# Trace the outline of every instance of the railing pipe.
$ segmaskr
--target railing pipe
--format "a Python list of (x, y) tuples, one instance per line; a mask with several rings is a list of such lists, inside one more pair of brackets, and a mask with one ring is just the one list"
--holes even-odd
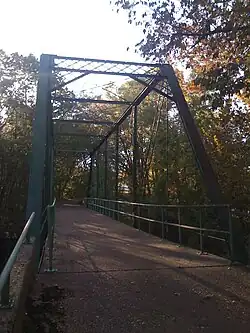
[(35, 215), (34, 211), (30, 216), (13, 250), (0, 276), (0, 294), (1, 294), (5, 286), (9, 281), (9, 277), (12, 269), (15, 263), (21, 247), (25, 240), (31, 225), (34, 219)]
[(182, 242), (182, 237), (181, 222), (181, 211), (179, 206), (178, 208), (178, 220), (179, 226), (178, 230), (179, 238), (179, 243), (181, 246)]

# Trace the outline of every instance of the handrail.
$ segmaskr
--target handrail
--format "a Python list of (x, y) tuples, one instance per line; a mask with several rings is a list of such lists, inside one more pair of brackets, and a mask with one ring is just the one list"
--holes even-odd
[(0, 295), (9, 277), (11, 271), (19, 253), (21, 247), (26, 237), (32, 223), (34, 219), (35, 213), (33, 212), (27, 222), (10, 256), (0, 276)]
[(181, 204), (174, 205), (172, 204), (169, 205), (149, 203), (133, 202), (122, 200), (114, 200), (101, 198), (93, 197), (86, 197), (85, 199), (86, 201), (91, 200), (101, 200), (107, 202), (111, 202), (115, 203), (126, 204), (134, 206), (150, 207), (161, 208), (214, 208), (219, 207), (217, 208), (222, 208), (224, 207), (228, 208), (231, 206), (228, 204)]
[[(178, 228), (179, 239), (179, 243), (182, 244), (182, 230), (187, 229), (195, 231), (199, 231), (200, 237), (200, 248), (203, 253), (203, 241), (204, 233), (215, 233), (220, 235), (224, 235), (227, 239), (226, 241), (229, 248), (231, 258), (232, 262), (234, 257), (233, 240), (232, 222), (231, 213), (231, 208), (229, 204), (185, 205), (160, 205), (148, 203), (141, 203), (118, 200), (114, 200), (99, 198), (87, 197), (85, 199), (88, 207), (95, 209), (104, 214), (108, 215), (112, 217), (110, 213), (113, 213), (113, 218), (119, 219), (119, 216), (126, 216), (133, 219), (133, 221), (138, 220), (138, 228), (140, 231), (140, 222), (144, 221), (148, 222), (149, 228), (149, 233), (151, 233), (151, 223), (157, 223), (162, 225), (162, 238), (166, 237), (165, 236), (165, 226), (170, 226)], [(200, 210), (199, 219), (199, 226), (195, 226), (183, 224), (181, 220), (181, 211), (185, 209), (190, 209), (201, 210), (208, 209), (211, 208), (217, 209), (220, 208), (227, 209), (228, 213), (228, 230), (213, 229), (205, 228), (202, 222), (202, 215)], [(141, 216), (140, 212), (143, 207), (150, 209), (151, 207), (161, 209), (161, 220), (157, 220), (147, 217)], [(163, 220), (163, 210), (169, 209), (173, 209), (173, 208), (177, 210), (178, 216), (178, 223), (177, 221), (174, 223)], [(129, 206), (133, 206), (133, 213), (126, 211)], [(112, 203), (116, 205), (116, 207), (112, 207)], [(121, 211), (120, 209), (122, 205), (124, 205)]]
[[(11, 254), (8, 259), (0, 276), (0, 307), (2, 306), (4, 307), (9, 306), (9, 282), (10, 274), (16, 261), (18, 255), (20, 251), (21, 247), (28, 235), (31, 226), (34, 220), (35, 212), (33, 212), (30, 216), (24, 227), (20, 236), (18, 239), (16, 244)], [(55, 214), (54, 209), (56, 202), (56, 197), (51, 205), (47, 205), (42, 215), (46, 214), (45, 221), (48, 220), (48, 233), (47, 235), (49, 239), (49, 261), (50, 265), (49, 267), (52, 272), (53, 244), (54, 224)], [(38, 251), (38, 256), (36, 260), (41, 260), (41, 255)], [(34, 242), (33, 246), (37, 247), (38, 242)], [(42, 231), (45, 224), (42, 224), (40, 233)], [(40, 267), (40, 261), (36, 264)], [(38, 236), (38, 238), (42, 235)]]
[(196, 230), (210, 232), (215, 232), (225, 234), (230, 234), (230, 232), (225, 230), (221, 230), (204, 228), (200, 227), (190, 226), (183, 224), (171, 223), (171, 222), (156, 220), (148, 218), (134, 214), (129, 213), (117, 210), (96, 204), (92, 204), (95, 206), (99, 208), (104, 208), (112, 212), (117, 213), (130, 217), (135, 218), (149, 222), (156, 223), (172, 226), (185, 229)]

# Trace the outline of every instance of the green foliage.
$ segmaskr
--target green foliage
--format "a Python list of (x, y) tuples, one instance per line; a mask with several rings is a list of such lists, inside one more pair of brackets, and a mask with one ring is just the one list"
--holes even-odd
[(6, 233), (10, 236), (15, 236), (15, 234), (20, 232), (25, 218), (25, 213), (24, 209), (27, 195), (28, 175), (28, 160), (27, 147), (17, 140), (12, 140), (2, 137), (0, 141), (0, 195), (1, 199), (0, 204), (1, 217), (0, 230), (0, 234)]
[(112, 0), (112, 4), (117, 7), (128, 11), (128, 21), (131, 25), (133, 22), (144, 31), (144, 39), (138, 43), (136, 49), (147, 59), (153, 59), (157, 61), (182, 62), (193, 71), (197, 83), (212, 91), (214, 102), (218, 105), (236, 93), (249, 103), (249, 60), (249, 34), (250, 30), (249, 17), (249, 2), (245, 0), (220, 1), (216, 0), (193, 1), (187, 0), (149, 0), (145, 1), (127, 0)]
[(16, 53), (8, 55), (1, 50), (0, 55), (0, 113), (2, 118), (2, 122), (0, 128), (0, 185), (0, 208), (1, 214), (0, 221), (0, 233), (7, 233), (7, 235), (12, 237), (19, 233), (25, 220), (25, 211), (28, 183), (29, 169), (28, 165), (29, 161), (29, 154), (31, 146), (31, 129), (35, 97), (38, 62), (33, 56), (24, 57)]

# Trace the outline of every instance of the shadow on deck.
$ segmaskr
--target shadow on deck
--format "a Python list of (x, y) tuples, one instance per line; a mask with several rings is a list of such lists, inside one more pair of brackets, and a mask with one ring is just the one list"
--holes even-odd
[(48, 264), (46, 256), (34, 291), (33, 298), (38, 297), (42, 290), (56, 286), (65, 292), (56, 305), (61, 312), (61, 316), (56, 319), (55, 332), (101, 332), (105, 333), (134, 332), (168, 332), (172, 333), (201, 332), (209, 332), (213, 333), (222, 332), (249, 332), (250, 308), (250, 285), (248, 273), (236, 267), (228, 268), (229, 262), (225, 259), (211, 255), (201, 256), (195, 250), (179, 247), (177, 245), (139, 231), (95, 212), (79, 207), (64, 206), (57, 209), (57, 215), (54, 260), (54, 265), (58, 272), (54, 273), (43, 273)]

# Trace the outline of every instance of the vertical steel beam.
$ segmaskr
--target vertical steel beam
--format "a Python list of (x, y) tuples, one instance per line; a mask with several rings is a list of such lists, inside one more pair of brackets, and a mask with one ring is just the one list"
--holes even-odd
[[(133, 156), (132, 175), (132, 180), (133, 202), (137, 202), (138, 198), (138, 193), (137, 188), (138, 190), (137, 181), (137, 175), (138, 155), (138, 134), (137, 130), (138, 125), (137, 123), (138, 117), (138, 113), (137, 104), (134, 108), (133, 113), (133, 133), (132, 138), (133, 152)], [(133, 205), (133, 214), (136, 215), (136, 207), (137, 206)], [(137, 225), (136, 224), (136, 220), (134, 217), (133, 222), (133, 226)]]
[[(87, 194), (87, 198), (90, 198), (92, 195), (92, 186), (93, 170), (93, 158), (95, 157), (91, 156), (90, 165), (89, 176), (88, 181)], [(86, 201), (89, 202), (89, 200)]]
[(99, 196), (99, 188), (100, 178), (99, 180), (100, 176), (99, 163), (99, 149), (96, 153), (96, 193), (95, 197), (98, 198)]
[[(116, 130), (116, 134), (115, 151), (115, 200), (117, 201), (119, 198), (119, 127), (117, 127)], [(117, 211), (117, 208), (116, 209)]]
[(137, 106), (135, 106), (133, 112), (133, 132), (132, 136), (133, 156), (132, 175), (132, 187), (133, 195), (132, 193), (133, 198), (133, 202), (136, 202), (137, 200), (137, 174), (138, 154), (138, 142), (137, 123), (137, 116), (138, 112), (137, 110)]
[(169, 109), (167, 106), (166, 117), (166, 136), (166, 159), (167, 163), (166, 170), (166, 182), (164, 191), (166, 194), (166, 203), (169, 204), (169, 163), (170, 165), (169, 156)]
[[(215, 173), (213, 169), (203, 144), (202, 139), (197, 126), (193, 117), (190, 111), (176, 76), (173, 69), (171, 65), (163, 65), (161, 69), (161, 73), (167, 80), (173, 95), (181, 119), (186, 133), (191, 146), (206, 189), (207, 194), (212, 203), (217, 204), (223, 204), (224, 202), (222, 192), (220, 187)], [(225, 226), (226, 219), (222, 218), (220, 223)]]
[[(53, 203), (55, 195), (54, 192), (54, 144), (53, 142), (51, 148), (51, 152), (50, 169), (50, 206)], [(53, 141), (53, 138), (52, 139)]]
[(118, 220), (119, 216), (117, 212), (119, 207), (118, 207), (119, 193), (119, 125), (116, 129), (115, 146), (115, 201), (116, 199), (115, 208), (116, 212), (115, 215), (115, 219)]
[(30, 168), (29, 183), (27, 207), (26, 212), (26, 217), (30, 216), (32, 212), (35, 212), (34, 222), (30, 231), (30, 236), (36, 236), (40, 229), (41, 218), (43, 209), (44, 174), (45, 168), (47, 132), (47, 120), (48, 104), (51, 98), (50, 90), (51, 88), (51, 79), (53, 56), (49, 55), (41, 55), (40, 60), (40, 64), (38, 84), (37, 97), (35, 115), (33, 123), (32, 153)]
[(52, 106), (51, 104), (50, 119), (50, 127), (51, 125), (50, 132), (51, 141), (50, 144), (51, 153), (50, 168), (50, 203), (48, 204), (52, 205), (53, 204), (55, 195), (54, 194), (54, 157), (55, 159), (54, 152), (54, 134), (53, 117), (53, 113)]
[(107, 186), (108, 182), (108, 139), (105, 140), (104, 155), (104, 198), (106, 199), (108, 196)]
[(47, 118), (47, 138), (46, 153), (45, 174), (45, 185), (44, 202), (44, 206), (50, 205), (52, 204), (54, 199), (53, 190), (53, 133), (52, 112), (52, 105), (50, 100), (48, 101)]

